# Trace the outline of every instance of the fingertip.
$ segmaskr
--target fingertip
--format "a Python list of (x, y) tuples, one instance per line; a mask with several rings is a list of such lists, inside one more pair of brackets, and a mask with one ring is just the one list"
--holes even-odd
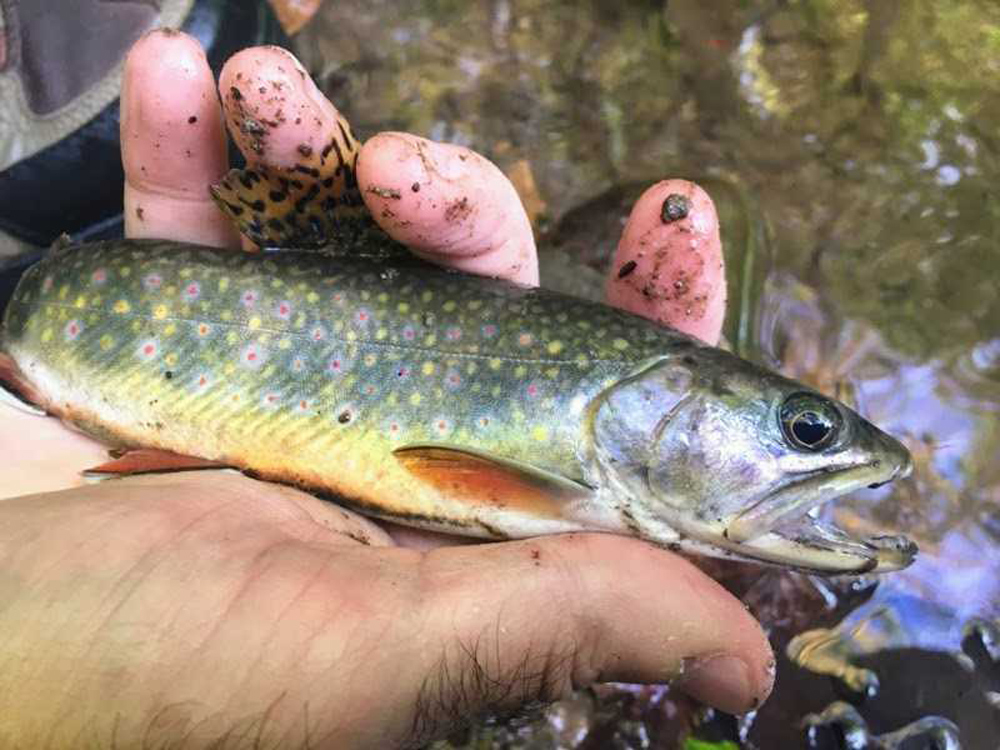
[(609, 303), (689, 334), (715, 346), (721, 334), (726, 302), (726, 280), (717, 213), (712, 200), (702, 188), (692, 182), (674, 179), (661, 181), (648, 189), (638, 200), (630, 216), (615, 254), (606, 286), (606, 295)]
[(530, 285), (538, 284), (537, 254), (530, 223), (513, 185), (493, 163), (475, 152), (460, 146), (438, 143), (411, 134), (387, 132), (378, 134), (364, 143), (358, 163), (358, 182), (366, 204), (380, 226), (395, 239), (430, 261), (476, 274), (492, 276)]
[(276, 168), (291, 168), (322, 152), (341, 119), (335, 106), (322, 94), (297, 58), (285, 49), (271, 45), (248, 48), (237, 52), (225, 63), (219, 77), (219, 92), (225, 107), (225, 114), (230, 133), (250, 163), (265, 163)]

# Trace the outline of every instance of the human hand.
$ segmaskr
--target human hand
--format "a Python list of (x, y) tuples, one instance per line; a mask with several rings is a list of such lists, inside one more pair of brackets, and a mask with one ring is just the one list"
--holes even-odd
[[(597, 680), (668, 681), (688, 659), (682, 689), (727, 711), (747, 710), (770, 691), (770, 651), (758, 627), (738, 602), (683, 560), (635, 540), (586, 534), (420, 551), (403, 547), (376, 524), (294, 490), (215, 472), (124, 480), (81, 489), (11, 499), (0, 504), (0, 632), (11, 635), (0, 644), (0, 715), (19, 717), (12, 736), (24, 745), (43, 735), (68, 745), (93, 736), (98, 743), (190, 739), (195, 747), (219, 738), (279, 740), (340, 747), (414, 744), (482, 711), (509, 711), (528, 699), (547, 700)], [(225, 172), (224, 141), (211, 73), (192, 39), (160, 32), (138, 42), (128, 62), (123, 100), (123, 161), (126, 171), (127, 230), (131, 236), (164, 236), (236, 248), (239, 240), (208, 200), (205, 187)], [(394, 134), (375, 137), (363, 149), (358, 179), (376, 218), (378, 196), (364, 190), (371, 182), (428, 176), (427, 190), (459, 190), (494, 207), (492, 225), (471, 222), (455, 235), (412, 202), (411, 237), (398, 236), (404, 225), (384, 227), (435, 261), (533, 283), (536, 265), (530, 230), (511, 187), (486, 161), (468, 151)], [(327, 124), (333, 111), (287, 54), (273, 48), (243, 51), (222, 71), (223, 88), (241, 72), (248, 79), (289, 74), (286, 107), (302, 107)], [(59, 430), (41, 438), (92, 456), (65, 457), (52, 466), (76, 470), (103, 461), (103, 450)], [(310, 133), (272, 130), (265, 158), (280, 165)], [(51, 421), (26, 416), (25, 435), (40, 435)], [(14, 435), (4, 414), (2, 434)]]

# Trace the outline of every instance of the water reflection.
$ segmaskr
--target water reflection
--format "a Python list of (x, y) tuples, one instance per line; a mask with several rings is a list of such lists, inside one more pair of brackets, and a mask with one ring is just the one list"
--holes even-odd
[[(470, 145), (495, 159), (514, 178), (551, 253), (543, 257), (543, 279), (578, 294), (594, 294), (632, 198), (647, 183), (669, 174), (703, 181), (720, 206), (732, 298), (725, 335), (733, 347), (857, 404), (865, 414), (906, 441), (918, 468), (901, 486), (857, 494), (823, 510), (854, 535), (904, 529), (922, 548), (916, 565), (873, 586), (723, 566), (714, 572), (755, 607), (779, 650), (802, 631), (826, 629), (827, 642), (846, 647), (852, 667), (878, 674), (881, 692), (858, 710), (881, 736), (935, 712), (959, 724), (964, 748), (995, 748), (1000, 725), (994, 705), (1000, 681), (989, 657), (970, 673), (960, 654), (964, 625), (1000, 616), (1000, 269), (1000, 205), (995, 199), (1000, 167), (1000, 5), (988, 0), (944, 4), (930, 0), (741, 0), (644, 2), (534, 0), (426, 1), (408, 6), (376, 1), (327, 3), (298, 50), (360, 132), (403, 128)], [(665, 692), (612, 687), (575, 696), (524, 728), (489, 727), (467, 739), (470, 747), (671, 747), (690, 730), (765, 747), (806, 747), (802, 716), (821, 713), (843, 687), (786, 661), (779, 664), (778, 691), (751, 722), (711, 716)]]

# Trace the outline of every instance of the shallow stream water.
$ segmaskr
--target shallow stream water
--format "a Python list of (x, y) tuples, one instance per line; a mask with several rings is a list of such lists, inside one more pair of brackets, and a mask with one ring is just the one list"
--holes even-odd
[(537, 0), (430, 1), (407, 4), (380, 0), (328, 2), (296, 43), (297, 51), (361, 134), (399, 128), (471, 146), (495, 160), (516, 183), (538, 233), (545, 285), (594, 296), (632, 201), (649, 184), (665, 176), (690, 177), (706, 186), (720, 208), (731, 289), (726, 338), (741, 353), (847, 399), (910, 446), (917, 466), (913, 476), (891, 488), (862, 493), (826, 511), (857, 533), (903, 530), (918, 541), (922, 554), (909, 570), (881, 578), (829, 581), (746, 566), (712, 566), (713, 572), (746, 600), (770, 632), (779, 660), (777, 689), (756, 715), (738, 720), (709, 713), (661, 688), (609, 686), (579, 694), (518, 725), (479, 725), (452, 745), (473, 748), (695, 748), (692, 737), (758, 748), (860, 747), (996, 750), (1000, 745), (1000, 389), (1000, 135), (1000, 6), (990, 0), (671, 0), (664, 2)]

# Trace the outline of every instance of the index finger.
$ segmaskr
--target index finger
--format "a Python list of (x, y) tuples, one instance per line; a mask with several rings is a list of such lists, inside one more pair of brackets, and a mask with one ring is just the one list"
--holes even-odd
[(222, 177), (227, 169), (226, 141), (212, 73), (200, 44), (192, 37), (177, 31), (162, 29), (147, 33), (132, 46), (125, 64), (121, 102), (121, 130), (122, 160), (125, 174), (124, 209), (126, 236), (166, 238), (223, 247), (240, 247), (236, 230), (211, 200), (207, 187)]

